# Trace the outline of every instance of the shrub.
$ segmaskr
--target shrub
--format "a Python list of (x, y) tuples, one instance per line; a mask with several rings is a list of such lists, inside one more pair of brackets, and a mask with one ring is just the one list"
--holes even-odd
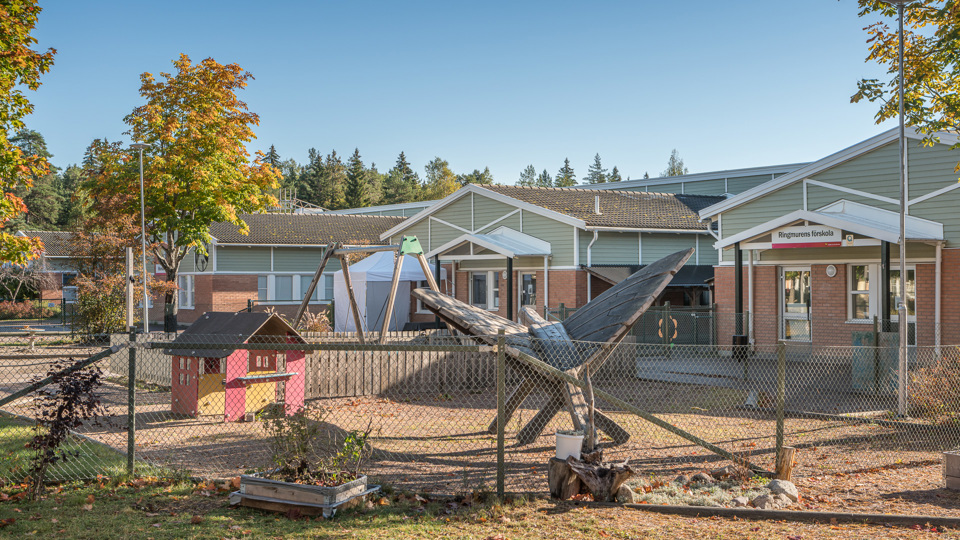
[(912, 416), (925, 417), (937, 421), (945, 421), (953, 419), (960, 413), (960, 349), (944, 349), (945, 354), (933, 366), (916, 369), (909, 373), (909, 396)]
[(4, 301), (0, 303), (0, 320), (28, 319), (53, 317), (59, 313), (59, 307), (53, 308), (46, 305), (41, 305), (35, 302), (24, 302)]
[(38, 433), (31, 441), (30, 448), (35, 451), (30, 478), (30, 496), (36, 500), (42, 493), (47, 471), (55, 463), (78, 457), (79, 451), (67, 451), (60, 447), (70, 436), (71, 430), (81, 426), (85, 421), (98, 419), (103, 410), (97, 391), (102, 383), (102, 374), (99, 368), (94, 367), (68, 372), (64, 371), (74, 364), (74, 360), (56, 360), (45, 375), (51, 378), (49, 385), (54, 390), (46, 392), (39, 392), (34, 404)]

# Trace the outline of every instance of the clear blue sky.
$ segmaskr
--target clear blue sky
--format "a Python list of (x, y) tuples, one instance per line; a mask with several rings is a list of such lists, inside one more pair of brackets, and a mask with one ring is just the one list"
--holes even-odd
[(489, 166), (497, 182), (513, 184), (527, 163), (555, 174), (568, 156), (580, 180), (597, 152), (607, 168), (617, 165), (624, 177), (656, 176), (664, 168), (671, 149), (676, 148), (692, 173), (814, 160), (893, 126), (873, 124), (874, 104), (849, 104), (859, 78), (883, 73), (877, 66), (865, 63), (866, 37), (854, 0), (775, 1), (599, 2), (498, 2), (248, 1), (170, 0), (147, 2), (41, 0), (42, 12), (35, 34), (41, 47), (56, 47), (56, 62), (39, 91), (29, 95), (37, 108), (27, 124), (44, 135), (58, 167), (77, 162), (93, 138), (125, 139), (123, 117), (138, 104), (139, 73), (172, 70), (171, 61), (183, 51), (196, 61), (209, 56), (222, 63), (236, 62), (256, 76), (241, 96), (261, 120), (251, 151), (275, 145), (282, 157), (304, 162), (309, 148), (348, 154), (358, 147), (366, 163), (375, 162), (381, 171), (389, 169), (402, 149), (418, 172), (436, 155), (448, 160), (456, 173)]

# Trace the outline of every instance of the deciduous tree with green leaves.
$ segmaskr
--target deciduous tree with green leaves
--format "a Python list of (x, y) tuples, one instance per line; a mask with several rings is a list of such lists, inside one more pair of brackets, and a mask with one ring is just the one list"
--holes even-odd
[[(926, 137), (924, 142), (929, 145), (936, 142), (936, 132), (960, 130), (960, 16), (960, 2), (941, 0), (917, 0), (906, 5), (904, 11), (904, 110), (906, 123), (913, 126)], [(865, 78), (858, 82), (858, 91), (850, 98), (853, 103), (865, 100), (881, 105), (875, 116), (877, 124), (898, 116), (899, 105), (898, 84), (898, 29), (895, 21), (896, 7), (877, 0), (859, 0), (859, 16), (881, 18), (867, 27), (869, 52), (866, 60), (887, 67), (887, 80)]]
[[(6, 0), (0, 4), (0, 189), (3, 193), (0, 199), (0, 227), (27, 210), (22, 200), (14, 192), (18, 187), (29, 186), (33, 178), (45, 176), (49, 168), (43, 156), (25, 153), (9, 139), (9, 134), (16, 133), (25, 128), (24, 118), (33, 111), (33, 106), (26, 97), (25, 90), (35, 91), (40, 85), (40, 76), (51, 69), (56, 51), (52, 49), (42, 52), (30, 48), (38, 42), (31, 34), (35, 27), (41, 9), (35, 0)], [(36, 239), (17, 237), (5, 231), (0, 231), (0, 261), (23, 265), (30, 259), (37, 257), (42, 249), (42, 243)]]
[(522, 171), (516, 185), (521, 186), (535, 186), (537, 178), (537, 173), (535, 168), (531, 163)]
[[(195, 65), (186, 54), (174, 61), (175, 73), (161, 73), (159, 79), (149, 73), (141, 74), (140, 94), (146, 101), (125, 118), (131, 139), (152, 145), (144, 154), (144, 171), (146, 219), (152, 254), (165, 272), (165, 279), (172, 286), (176, 284), (180, 264), (191, 248), (203, 253), (211, 240), (208, 227), (216, 221), (235, 224), (245, 235), (249, 230), (240, 214), (260, 211), (278, 202), (267, 191), (279, 187), (280, 171), (265, 163), (261, 151), (252, 159), (245, 146), (255, 138), (253, 128), (260, 120), (237, 95), (253, 76), (234, 63), (222, 65), (210, 57)], [(84, 186), (95, 205), (118, 193), (139, 193), (136, 167), (122, 166), (138, 158), (133, 150), (119, 149), (123, 154), (117, 166), (104, 169), (103, 174), (89, 177)], [(177, 292), (171, 288), (164, 296), (166, 330), (175, 330)], [(114, 213), (139, 214), (138, 197), (130, 197), (123, 205), (101, 210)]]
[(482, 171), (476, 169), (470, 173), (458, 175), (457, 179), (461, 186), (465, 186), (469, 184), (475, 184), (488, 185), (493, 184), (493, 177), (488, 166)]
[(436, 157), (426, 165), (425, 169), (426, 173), (425, 177), (426, 179), (425, 191), (427, 200), (434, 200), (441, 199), (455, 192), (460, 186), (457, 176), (452, 172), (447, 161), (440, 158)]
[(688, 174), (688, 170), (685, 166), (683, 160), (676, 149), (673, 149), (669, 158), (667, 168), (660, 173), (660, 177), (664, 177), (679, 176)]

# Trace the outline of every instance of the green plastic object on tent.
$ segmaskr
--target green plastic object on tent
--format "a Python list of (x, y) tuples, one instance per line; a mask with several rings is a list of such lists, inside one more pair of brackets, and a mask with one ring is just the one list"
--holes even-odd
[(411, 254), (416, 255), (422, 254), (424, 252), (420, 243), (416, 236), (404, 236), (401, 241), (401, 245), (399, 251), (401, 255)]

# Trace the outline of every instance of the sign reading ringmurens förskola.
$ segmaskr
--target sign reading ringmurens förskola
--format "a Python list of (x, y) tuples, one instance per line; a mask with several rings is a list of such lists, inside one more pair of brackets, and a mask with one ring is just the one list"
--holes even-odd
[(794, 226), (786, 227), (773, 231), (771, 240), (773, 249), (784, 248), (827, 247), (838, 247), (842, 245), (842, 234), (841, 230), (829, 227), (814, 225)]

